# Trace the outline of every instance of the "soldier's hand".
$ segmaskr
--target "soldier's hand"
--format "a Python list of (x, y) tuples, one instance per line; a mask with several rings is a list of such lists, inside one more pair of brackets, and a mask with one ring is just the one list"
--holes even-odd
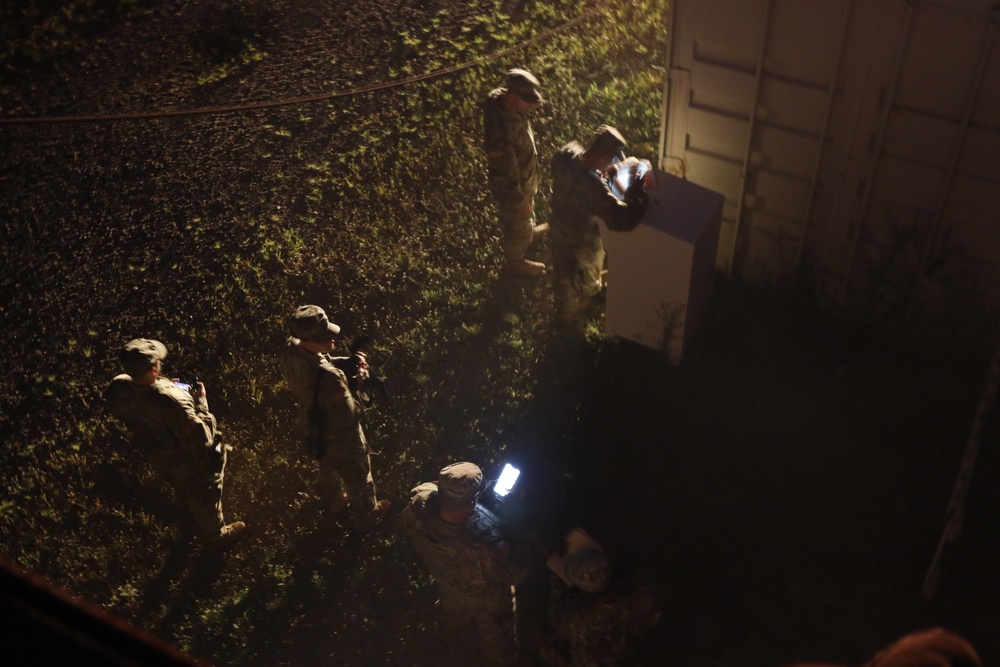
[(206, 389), (204, 383), (196, 378), (194, 383), (192, 383), (191, 392), (192, 395), (198, 408), (205, 411), (209, 411), (209, 405), (208, 405)]
[(625, 192), (626, 198), (636, 199), (640, 197), (644, 194), (644, 190), (645, 182), (643, 178), (635, 178), (629, 185)]
[(644, 180), (640, 178), (636, 178), (629, 186), (624, 194), (624, 199), (627, 204), (634, 205), (645, 206), (647, 201), (648, 197), (644, 189)]
[(358, 359), (357, 376), (359, 382), (366, 380), (370, 377), (369, 366), (364, 352), (359, 351), (354, 353)]

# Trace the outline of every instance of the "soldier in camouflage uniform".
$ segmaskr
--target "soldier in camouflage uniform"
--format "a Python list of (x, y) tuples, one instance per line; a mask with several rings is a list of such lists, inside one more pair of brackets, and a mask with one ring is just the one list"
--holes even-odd
[(497, 517), (476, 502), (484, 483), (482, 471), (475, 464), (463, 462), (450, 465), (440, 470), (438, 483), (425, 483), (413, 489), (411, 502), (402, 514), (404, 529), (439, 587), (440, 603), (448, 630), (454, 630), (475, 622), (482, 651), (487, 658), (497, 662), (511, 662), (517, 659), (514, 611), (512, 589), (528, 574), (528, 567), (516, 564), (511, 555), (511, 547), (500, 533)]
[(498, 204), (503, 236), (504, 270), (521, 275), (538, 275), (545, 270), (544, 264), (526, 259), (524, 255), (530, 244), (548, 232), (548, 224), (534, 225), (533, 200), (538, 188), (537, 153), (528, 114), (542, 102), (538, 81), (528, 70), (512, 69), (508, 72), (507, 86), (495, 89), (488, 94), (482, 106), (484, 121), (484, 147), (487, 155), (489, 186)]
[[(330, 497), (331, 513), (339, 514), (349, 509), (355, 529), (367, 529), (388, 515), (390, 500), (378, 500), (371, 470), (370, 453), (360, 420), (359, 407), (348, 385), (348, 380), (341, 367), (348, 358), (330, 355), (341, 328), (329, 320), (324, 310), (316, 305), (305, 305), (298, 308), (288, 321), (292, 336), (288, 338), (279, 360), (281, 370), (295, 397), (299, 408), (299, 421), (312, 454), (319, 462), (320, 476)], [(359, 375), (363, 381), (367, 374), (367, 366), (362, 364)]]
[(614, 196), (603, 174), (623, 157), (626, 144), (621, 134), (610, 126), (602, 125), (597, 129), (593, 142), (586, 150), (575, 140), (562, 147), (552, 159), (551, 228), (551, 246), (553, 258), (554, 294), (557, 322), (564, 323), (571, 321), (602, 288), (602, 271), (605, 256), (598, 223), (603, 221), (611, 231), (630, 231), (637, 226), (645, 210), (647, 199), (638, 178), (626, 193), (624, 201)]
[(241, 537), (247, 527), (241, 520), (225, 525), (222, 506), (223, 485), (228, 446), (223, 446), (219, 438), (216, 419), (209, 409), (204, 385), (199, 381), (196, 386), (186, 389), (161, 376), (162, 363), (168, 352), (160, 341), (136, 338), (125, 345), (119, 357), (126, 372), (115, 377), (105, 392), (106, 406), (109, 413), (123, 421), (129, 431), (136, 446), (143, 451), (152, 467), (174, 487), (177, 497), (191, 512), (199, 529), (208, 540), (209, 546), (228, 546)]
[(584, 548), (565, 556), (563, 577), (553, 577), (550, 617), (555, 639), (543, 645), (542, 657), (550, 665), (581, 667), (606, 667), (629, 664), (634, 659), (639, 637), (643, 630), (656, 624), (661, 617), (652, 587), (623, 579), (613, 580), (610, 566), (603, 552), (595, 548)]

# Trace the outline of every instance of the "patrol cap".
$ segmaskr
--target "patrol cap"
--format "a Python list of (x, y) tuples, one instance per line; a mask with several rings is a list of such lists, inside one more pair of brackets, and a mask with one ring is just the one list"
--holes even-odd
[(627, 143), (624, 138), (618, 130), (606, 124), (601, 124), (595, 132), (591, 148), (616, 156), (620, 160), (624, 160)]
[(148, 372), (157, 362), (165, 359), (167, 355), (167, 350), (161, 342), (150, 339), (134, 339), (125, 344), (120, 353), (120, 360), (125, 371), (131, 375), (142, 375)]
[(297, 338), (312, 342), (323, 343), (331, 341), (341, 330), (339, 326), (330, 321), (324, 310), (320, 306), (310, 305), (305, 305), (297, 308), (293, 315), (289, 318), (288, 325), (291, 332)]
[(598, 593), (604, 590), (610, 584), (610, 565), (603, 551), (599, 549), (587, 547), (573, 552), (567, 555), (564, 562), (564, 569), (565, 579), (573, 585), (588, 593)]
[(507, 87), (508, 91), (513, 92), (527, 102), (536, 104), (541, 103), (543, 99), (538, 89), (540, 85), (538, 79), (527, 70), (519, 68), (515, 68), (508, 71)]
[(439, 472), (438, 485), (438, 490), (441, 501), (445, 509), (459, 509), (466, 506), (478, 496), (484, 486), (484, 477), (481, 469), (475, 464), (468, 462), (460, 462), (446, 466)]

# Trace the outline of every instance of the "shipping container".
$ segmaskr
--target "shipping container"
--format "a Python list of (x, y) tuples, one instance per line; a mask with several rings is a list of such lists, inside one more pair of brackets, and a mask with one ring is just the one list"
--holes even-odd
[(669, 33), (669, 73), (665, 86), (660, 168), (721, 193), (726, 197), (716, 266), (727, 275), (754, 284), (807, 286), (823, 305), (856, 319), (914, 327), (963, 343), (992, 341), (1000, 312), (1000, 42), (997, 38), (1000, 2), (978, 0), (672, 0)]

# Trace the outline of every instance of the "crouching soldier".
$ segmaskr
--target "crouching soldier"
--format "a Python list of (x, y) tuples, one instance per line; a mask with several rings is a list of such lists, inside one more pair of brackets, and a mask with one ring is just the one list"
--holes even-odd
[(182, 386), (162, 376), (162, 365), (168, 351), (160, 341), (136, 338), (125, 345), (119, 357), (126, 373), (115, 376), (105, 394), (107, 411), (125, 423), (136, 447), (143, 451), (152, 467), (174, 487), (177, 497), (191, 512), (210, 549), (228, 547), (244, 534), (246, 526), (241, 520), (226, 524), (223, 517), (222, 501), (224, 474), (229, 447), (222, 445), (219, 439), (216, 419), (209, 409), (204, 385), (200, 382), (193, 386)]
[(553, 633), (543, 645), (542, 656), (546, 663), (554, 666), (599, 667), (634, 664), (643, 631), (657, 624), (662, 616), (653, 587), (636, 577), (615, 576), (602, 548), (582, 530), (574, 529), (567, 537), (562, 553), (553, 554), (548, 563), (553, 572), (550, 607), (550, 619)]

